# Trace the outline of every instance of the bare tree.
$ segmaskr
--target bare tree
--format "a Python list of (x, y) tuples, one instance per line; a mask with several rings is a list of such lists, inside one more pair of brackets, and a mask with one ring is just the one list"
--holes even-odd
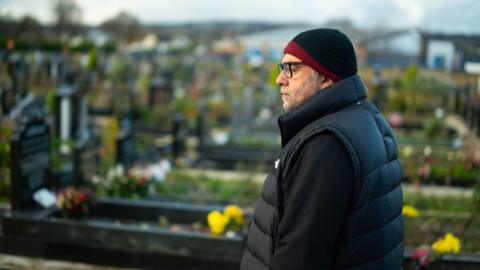
[(81, 25), (81, 21), (82, 11), (81, 9), (74, 0), (53, 0), (53, 14), (55, 18), (55, 29), (58, 34), (63, 35), (69, 36), (73, 35), (78, 34)]
[(142, 35), (141, 26), (139, 22), (136, 18), (124, 11), (122, 11), (114, 17), (103, 22), (100, 26), (104, 31), (109, 33), (114, 36), (117, 41), (125, 41), (129, 42), (134, 40)]
[(43, 28), (40, 22), (35, 18), (31, 16), (27, 15), (21, 18), (18, 22), (16, 26), (15, 36), (18, 37), (22, 37), (27, 39), (31, 41), (39, 39), (42, 35)]

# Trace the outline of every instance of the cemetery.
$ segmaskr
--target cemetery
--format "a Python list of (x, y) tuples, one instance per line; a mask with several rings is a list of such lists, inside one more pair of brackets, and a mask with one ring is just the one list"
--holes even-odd
[[(283, 113), (280, 95), (275, 80), (277, 73), (275, 53), (263, 55), (261, 61), (251, 56), (239, 37), (234, 49), (219, 49), (220, 34), (207, 29), (202, 36), (196, 28), (175, 32), (173, 27), (161, 32), (168, 37), (146, 35), (142, 41), (131, 45), (118, 34), (117, 39), (100, 45), (88, 39), (47, 39), (35, 46), (25, 38), (5, 38), (0, 34), (0, 254), (113, 267), (144, 269), (238, 269), (255, 206), (260, 196), (266, 174), (271, 170), (281, 146), (276, 118)], [(403, 188), (405, 231), (404, 269), (480, 270), (480, 73), (475, 69), (452, 70), (431, 68), (422, 62), (378, 68), (364, 59), (358, 70), (368, 89), (368, 98), (381, 110), (394, 130), (404, 171)], [(438, 251), (438, 245), (454, 246), (446, 251)], [(466, 40), (478, 49), (478, 39)], [(366, 44), (358, 42), (358, 51)]]

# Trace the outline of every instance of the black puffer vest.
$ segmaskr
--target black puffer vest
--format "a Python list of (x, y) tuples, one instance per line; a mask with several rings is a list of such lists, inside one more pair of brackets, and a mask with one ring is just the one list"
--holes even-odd
[(333, 269), (367, 269), (372, 270), (401, 269), (403, 254), (403, 230), (401, 181), (403, 172), (398, 156), (396, 141), (391, 128), (375, 106), (366, 100), (366, 90), (359, 76), (355, 75), (338, 82), (325, 90), (320, 91), (303, 104), (278, 118), (282, 137), (282, 149), (264, 183), (261, 198), (256, 207), (246, 244), (246, 249), (242, 258), (241, 270), (269, 269), (270, 261), (275, 249), (278, 224), (282, 222), (285, 195), (289, 190), (284, 190), (285, 176), (294, 163), (305, 142), (310, 138), (324, 132), (329, 132), (338, 137), (350, 154), (355, 175), (353, 193), (348, 210), (334, 248)]

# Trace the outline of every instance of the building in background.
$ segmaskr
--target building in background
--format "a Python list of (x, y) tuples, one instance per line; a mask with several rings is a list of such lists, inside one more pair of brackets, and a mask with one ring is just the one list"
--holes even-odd
[(377, 68), (386, 68), (396, 66), (404, 68), (412, 64), (418, 64), (421, 44), (421, 33), (416, 29), (408, 29), (404, 30), (392, 31), (384, 33), (376, 33), (368, 35), (366, 38), (361, 39), (356, 42), (357, 57), (360, 65), (365, 65)]
[(466, 65), (471, 65), (476, 63), (480, 63), (480, 35), (453, 34), (425, 32), (415, 28), (395, 31), (378, 34), (374, 34), (356, 42), (357, 53), (360, 64), (378, 68), (399, 67), (404, 68), (410, 65), (415, 64), (431, 69), (452, 71), (457, 72), (465, 72)]
[(421, 40), (421, 49), (419, 57), (420, 63), (431, 69), (445, 69), (450, 71), (465, 72), (467, 66), (480, 64), (480, 35), (453, 34), (433, 33), (422, 33)]

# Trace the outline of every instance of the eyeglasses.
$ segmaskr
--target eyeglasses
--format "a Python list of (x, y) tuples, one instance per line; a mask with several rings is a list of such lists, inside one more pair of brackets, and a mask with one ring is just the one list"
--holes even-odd
[(297, 65), (303, 65), (306, 63), (302, 62), (284, 62), (286, 63), (282, 63), (278, 64), (278, 68), (279, 72), (282, 72), (282, 70), (287, 78), (291, 78), (293, 75), (292, 66)]

